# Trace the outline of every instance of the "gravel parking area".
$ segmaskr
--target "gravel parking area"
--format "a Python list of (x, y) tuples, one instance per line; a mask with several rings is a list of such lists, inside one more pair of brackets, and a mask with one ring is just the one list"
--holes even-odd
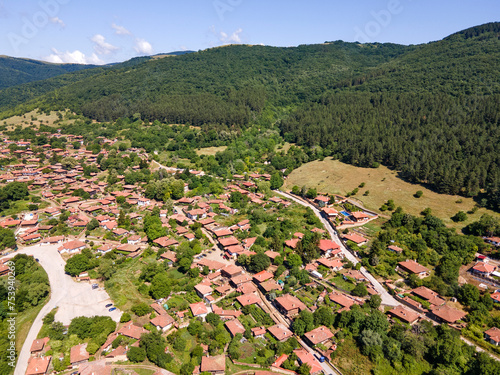
[(43, 307), (33, 323), (19, 355), (17, 364), (14, 375), (24, 375), (26, 371), (28, 360), (30, 356), (30, 348), (42, 326), (42, 320), (45, 315), (50, 312), (53, 308), (58, 307), (58, 310), (54, 320), (62, 322), (65, 325), (69, 325), (72, 319), (78, 316), (92, 317), (97, 315), (102, 316), (110, 316), (114, 321), (118, 322), (122, 313), (118, 309), (110, 313), (105, 305), (112, 302), (106, 292), (103, 288), (92, 289), (91, 284), (87, 282), (76, 282), (70, 276), (65, 274), (64, 269), (65, 263), (58, 251), (57, 252), (58, 245), (43, 246), (39, 245), (35, 245), (21, 250), (8, 256), (11, 257), (19, 253), (33, 256), (39, 260), (40, 265), (44, 268), (48, 275), (51, 288), (51, 293), (49, 302)]

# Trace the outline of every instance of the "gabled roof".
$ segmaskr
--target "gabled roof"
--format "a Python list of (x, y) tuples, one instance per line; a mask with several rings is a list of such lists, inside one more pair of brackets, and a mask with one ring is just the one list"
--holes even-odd
[(458, 320), (460, 320), (464, 318), (467, 314), (466, 312), (459, 310), (453, 308), (446, 305), (442, 305), (444, 306), (439, 306), (432, 309), (432, 313), (448, 323), (454, 323)]
[(84, 344), (77, 345), (71, 348), (70, 357), (70, 363), (77, 363), (83, 361), (88, 360), (90, 355), (89, 354), (86, 349), (87, 345), (86, 343)]
[(293, 336), (293, 334), (284, 324), (280, 323), (279, 323), (275, 325), (267, 328), (270, 333), (277, 339), (281, 341), (285, 340), (292, 336)]
[(306, 309), (306, 307), (304, 303), (303, 303), (297, 298), (289, 294), (287, 294), (276, 298), (274, 301), (284, 309), (287, 311), (290, 311), (296, 309), (302, 310)]
[(334, 336), (332, 332), (326, 327), (325, 326), (321, 326), (306, 333), (305, 332), (305, 337), (313, 344), (315, 345), (329, 339)]
[(202, 372), (224, 372), (225, 370), (225, 364), (226, 358), (224, 354), (220, 355), (207, 357), (202, 357), (201, 366), (200, 368)]
[(158, 327), (163, 328), (169, 325), (174, 323), (174, 319), (169, 315), (167, 314), (163, 314), (165, 315), (159, 315), (154, 318), (150, 320), (151, 324)]
[(397, 318), (406, 323), (410, 323), (410, 324), (416, 321), (420, 316), (419, 314), (415, 312), (405, 308), (403, 306), (399, 305), (388, 311), (388, 315), (389, 314)]
[(427, 268), (421, 265), (417, 262), (413, 260), (407, 260), (405, 261), (399, 262), (398, 265), (409, 272), (416, 274), (427, 272), (429, 271)]

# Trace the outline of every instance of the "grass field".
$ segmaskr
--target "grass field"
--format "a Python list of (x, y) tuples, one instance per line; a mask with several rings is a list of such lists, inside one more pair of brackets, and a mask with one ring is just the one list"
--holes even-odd
[[(13, 130), (17, 126), (21, 124), (22, 128), (36, 126), (37, 129), (40, 123), (47, 125), (53, 125), (55, 121), (59, 119), (56, 112), (52, 111), (49, 116), (44, 113), (37, 113), (37, 109), (20, 116), (14, 116), (6, 119), (1, 122), (8, 125), (8, 130)], [(75, 120), (66, 120), (63, 122), (70, 123)], [(36, 117), (36, 120), (31, 119)]]
[[(400, 206), (407, 212), (417, 216), (425, 207), (430, 207), (434, 215), (440, 218), (450, 227), (460, 228), (477, 219), (485, 212), (500, 218), (498, 213), (482, 208), (478, 209), (475, 214), (468, 215), (468, 220), (462, 223), (454, 223), (450, 218), (459, 211), (469, 211), (474, 207), (475, 203), (472, 198), (468, 198), (436, 193), (420, 185), (408, 183), (397, 177), (397, 172), (382, 166), (378, 168), (362, 168), (342, 163), (336, 160), (326, 159), (322, 161), (316, 161), (305, 164), (292, 172), (285, 182), (285, 189), (291, 190), (294, 185), (317, 188), (318, 192), (333, 193), (344, 195), (357, 187), (364, 182), (365, 186), (359, 189), (358, 195), (350, 198), (358, 200), (367, 208), (380, 212), (378, 209), (389, 199), (394, 200), (396, 206)], [(420, 199), (413, 196), (418, 189), (424, 193)], [(362, 196), (368, 190), (369, 196)]]
[(117, 268), (117, 271), (110, 280), (105, 283), (106, 290), (117, 307), (118, 307), (123, 311), (128, 311), (134, 304), (143, 302), (149, 305), (152, 301), (138, 292), (136, 284), (137, 283), (140, 272), (137, 272), (142, 269), (143, 265), (139, 258), (133, 259), (123, 266)]
[(196, 150), (196, 153), (199, 155), (208, 155), (208, 156), (212, 155), (214, 156), (217, 152), (221, 152), (225, 150), (228, 147), (226, 146), (220, 146), (218, 147), (211, 147), (203, 148)]

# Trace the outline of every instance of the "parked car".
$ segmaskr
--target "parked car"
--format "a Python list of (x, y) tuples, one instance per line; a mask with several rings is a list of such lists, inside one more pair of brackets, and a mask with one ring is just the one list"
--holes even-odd
[(93, 285), (92, 283), (92, 289), (97, 289), (98, 288), (98, 284), (94, 283)]
[(108, 304), (104, 307), (108, 308), (114, 305), (111, 303), (109, 304)]
[(115, 311), (116, 309), (116, 307), (113, 307), (109, 309), (109, 312)]
[(34, 259), (36, 260), (34, 261), (39, 262), (39, 259), (37, 258)]

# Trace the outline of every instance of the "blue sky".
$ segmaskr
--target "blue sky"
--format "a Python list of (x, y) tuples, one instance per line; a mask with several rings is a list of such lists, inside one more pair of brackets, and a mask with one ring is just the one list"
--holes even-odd
[(197, 50), (233, 43), (260, 44), (279, 46), (291, 46), (337, 40), (369, 42), (389, 42), (405, 44), (418, 44), (441, 39), (454, 32), (487, 22), (500, 21), (500, 0), (342, 0), (313, 0), (309, 1), (287, 0), (189, 0), (168, 1), (146, 0), (141, 2), (124, 0), (0, 0), (0, 54), (57, 62), (95, 63), (100, 64), (127, 60), (132, 57), (186, 49)]

